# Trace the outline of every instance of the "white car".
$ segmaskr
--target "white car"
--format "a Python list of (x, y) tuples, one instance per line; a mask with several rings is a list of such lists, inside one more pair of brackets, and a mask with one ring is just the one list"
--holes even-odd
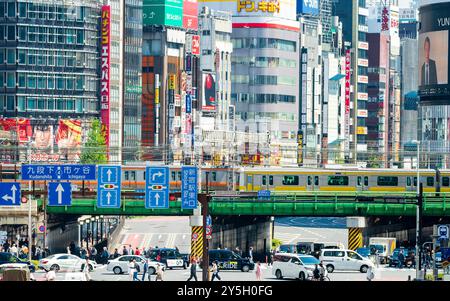
[(321, 262), (314, 257), (309, 255), (303, 255), (288, 253), (279, 253), (274, 255), (274, 259), (272, 272), (276, 277), (277, 279), (288, 278), (292, 278), (302, 280), (306, 280), (313, 277), (313, 272), (315, 268), (315, 265)]
[[(144, 265), (146, 258), (142, 256), (136, 255), (124, 255), (114, 259), (108, 261), (107, 266), (107, 271), (112, 271), (116, 274), (129, 273), (129, 264), (132, 259), (135, 259), (137, 264), (139, 265), (140, 271), (139, 273), (142, 274), (144, 271)], [(152, 275), (156, 273), (157, 264), (161, 264), (164, 271), (165, 269), (165, 264), (154, 261), (149, 261), (148, 274)]]
[(359, 271), (362, 273), (366, 273), (369, 267), (374, 267), (373, 263), (370, 259), (363, 257), (354, 251), (350, 250), (338, 249), (322, 249), (321, 252), (320, 259), (326, 267), (328, 272), (331, 273), (335, 270), (350, 271)]
[[(65, 271), (82, 271), (84, 267), (86, 260), (79, 257), (71, 254), (62, 253), (58, 254), (51, 255), (45, 258), (40, 260), (38, 267), (48, 272), (52, 267), (56, 271), (64, 270)], [(96, 262), (92, 260), (88, 260), (90, 272), (97, 268)]]

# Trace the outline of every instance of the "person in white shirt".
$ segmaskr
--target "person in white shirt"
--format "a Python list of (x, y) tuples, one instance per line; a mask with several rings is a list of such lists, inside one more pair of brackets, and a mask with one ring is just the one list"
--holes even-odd
[(18, 256), (18, 249), (14, 243), (13, 245), (10, 249), (10, 253), (14, 254), (14, 255)]
[(49, 281), (55, 281), (56, 279), (56, 274), (54, 269), (52, 268), (47, 272), (46, 276), (46, 280)]

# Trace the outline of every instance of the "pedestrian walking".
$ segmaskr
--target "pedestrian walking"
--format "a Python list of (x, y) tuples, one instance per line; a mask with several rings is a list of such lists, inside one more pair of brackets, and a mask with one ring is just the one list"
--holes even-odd
[(134, 251), (130, 243), (128, 251), (128, 255), (134, 255)]
[(97, 250), (94, 246), (91, 248), (91, 252), (90, 256), (91, 254), (90, 258), (91, 260), (95, 260), (96, 257), (98, 253), (97, 254)]
[(129, 266), (129, 270), (130, 280), (133, 281), (141, 281), (138, 278), (139, 267), (134, 258), (132, 261), (131, 259)]
[(161, 265), (158, 262), (157, 266), (156, 275), (156, 281), (161, 280), (159, 281), (163, 281), (163, 278), (164, 272)]
[(119, 257), (120, 257), (120, 255), (117, 248), (115, 248), (113, 256), (114, 260), (115, 259)]
[(219, 274), (219, 267), (218, 269), (217, 261), (214, 261), (212, 264), (212, 270), (211, 268), (212, 276), (211, 281), (213, 281), (216, 277), (219, 280), (221, 280), (221, 278)]
[(83, 267), (83, 273), (86, 280), (87, 281), (91, 281), (92, 279), (90, 275), (90, 269), (89, 260), (90, 259), (86, 258), (85, 263)]
[(135, 255), (139, 256), (141, 254), (139, 249), (140, 248), (136, 247), (134, 254)]
[(67, 254), (71, 254), (70, 248), (68, 245), (66, 249)]
[(242, 255), (240, 250), (238, 246), (237, 245), (234, 251), (235, 253), (241, 256)]
[(109, 257), (109, 252), (107, 251), (107, 247), (103, 247), (103, 250), (101, 256), (101, 261), (103, 264), (107, 264)]
[(368, 266), (370, 267), (367, 269), (366, 277), (368, 281), (372, 281), (375, 277), (375, 276), (372, 266)]
[[(145, 259), (143, 269), (143, 273), (141, 281), (145, 281), (145, 276), (148, 271), (149, 263), (148, 264), (148, 259)], [(149, 282), (150, 280), (150, 274), (149, 276)]]
[(249, 258), (252, 263), (253, 261), (253, 247), (250, 247), (249, 250)]
[(56, 279), (56, 275), (54, 266), (53, 268), (52, 266), (48, 272), (47, 272), (45, 277), (46, 279), (46, 281), (55, 281)]
[(316, 281), (320, 281), (321, 276), (320, 275), (320, 270), (318, 264), (315, 264), (315, 269), (313, 271), (313, 280)]
[(405, 257), (402, 250), (401, 249), (398, 255), (398, 259), (399, 263), (398, 264), (398, 268), (402, 269), (404, 264)]
[(256, 279), (257, 281), (261, 281), (262, 280), (261, 277), (262, 272), (261, 269), (261, 263), (258, 261), (256, 265), (256, 270), (255, 275), (256, 273)]
[(196, 273), (197, 273), (197, 262), (195, 258), (194, 257), (191, 261), (190, 272), (190, 277), (186, 280), (189, 281), (193, 278), (196, 280), (194, 281), (198, 281)]
[(18, 258), (18, 247), (17, 249), (16, 244), (13, 244), (11, 248), (10, 249), (10, 253), (11, 253), (17, 256)]
[(324, 264), (323, 265), (323, 261), (320, 261), (319, 268), (320, 276), (320, 280), (323, 281), (325, 280), (325, 277), (327, 277), (327, 273), (328, 273), (326, 268)]
[(123, 246), (122, 255), (128, 255), (128, 251), (126, 247), (127, 246)]

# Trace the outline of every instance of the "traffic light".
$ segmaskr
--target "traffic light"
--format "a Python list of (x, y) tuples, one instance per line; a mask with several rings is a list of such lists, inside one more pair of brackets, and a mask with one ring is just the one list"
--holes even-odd
[(107, 189), (114, 189), (115, 187), (115, 185), (111, 184), (104, 184), (104, 188)]

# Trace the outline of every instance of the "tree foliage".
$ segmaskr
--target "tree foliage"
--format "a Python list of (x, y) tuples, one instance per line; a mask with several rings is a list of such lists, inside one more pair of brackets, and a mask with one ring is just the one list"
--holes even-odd
[(100, 121), (97, 119), (93, 119), (91, 123), (91, 127), (88, 134), (88, 138), (86, 143), (83, 147), (80, 160), (82, 164), (102, 164), (107, 163), (107, 151), (105, 138), (102, 132), (101, 125)]

